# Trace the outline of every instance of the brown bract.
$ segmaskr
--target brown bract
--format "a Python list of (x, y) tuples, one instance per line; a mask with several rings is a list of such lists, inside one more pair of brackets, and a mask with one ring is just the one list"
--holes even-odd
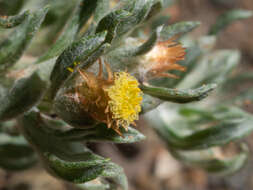
[(186, 54), (185, 50), (186, 49), (182, 47), (182, 45), (172, 40), (162, 42), (158, 42), (151, 51), (146, 54), (146, 59), (148, 60), (149, 64), (147, 65), (148, 69), (147, 75), (149, 79), (150, 78), (164, 77), (179, 78), (175, 75), (170, 73), (167, 73), (167, 71), (175, 70), (184, 71), (187, 69), (176, 62), (183, 60), (184, 60), (185, 54)]
[(77, 92), (78, 98), (86, 112), (93, 118), (97, 121), (104, 123), (106, 123), (108, 128), (112, 128), (114, 130), (120, 135), (122, 135), (119, 129), (122, 126), (127, 131), (129, 124), (135, 125), (134, 121), (138, 119), (138, 115), (141, 110), (142, 93), (138, 87), (139, 83), (134, 77), (129, 74), (125, 72), (112, 72), (109, 65), (105, 63), (106, 68), (108, 76), (106, 79), (103, 75), (102, 67), (102, 63), (100, 59), (99, 64), (100, 64), (98, 76), (90, 72), (78, 69), (78, 70), (84, 82), (76, 88)]
[(109, 102), (109, 98), (106, 89), (113, 84), (113, 77), (112, 72), (109, 66), (106, 63), (107, 74), (108, 72), (108, 78), (106, 79), (103, 77), (102, 72), (102, 64), (100, 60), (99, 62), (100, 66), (99, 68), (99, 72), (97, 76), (90, 72), (84, 71), (78, 69), (78, 71), (85, 82), (81, 85), (77, 87), (78, 97), (84, 108), (95, 120), (105, 123), (107, 123), (108, 128), (112, 127), (115, 128), (113, 124), (113, 121), (109, 118), (112, 118), (112, 113), (110, 113), (108, 102)]

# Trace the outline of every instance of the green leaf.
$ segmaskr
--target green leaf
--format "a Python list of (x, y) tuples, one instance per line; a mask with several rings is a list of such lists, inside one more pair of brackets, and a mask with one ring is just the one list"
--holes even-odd
[(162, 27), (158, 27), (152, 34), (145, 42), (141, 44), (139, 41), (132, 38), (128, 39), (125, 40), (125, 44), (120, 47), (115, 49), (108, 54), (107, 55), (108, 62), (110, 63), (111, 67), (115, 69), (116, 70), (120, 70), (124, 69), (133, 70), (138, 65), (136, 62), (136, 56), (139, 56), (144, 54), (151, 50), (156, 43), (159, 37), (160, 32), (162, 29)]
[(109, 10), (110, 12), (110, 1), (106, 0), (97, 0), (97, 4), (96, 8), (94, 12), (94, 22), (97, 23), (105, 16), (106, 16), (106, 13), (107, 15)]
[(144, 43), (138, 47), (134, 48), (133, 47), (130, 51), (126, 52), (126, 53), (125, 57), (126, 55), (129, 56), (137, 56), (142, 55), (146, 53), (152, 49), (156, 43), (160, 35), (160, 33), (163, 27), (158, 27), (152, 34), (145, 43)]
[(196, 153), (194, 154), (190, 154), (193, 152), (186, 152), (178, 151), (174, 149), (171, 149), (171, 152), (174, 157), (179, 160), (183, 163), (191, 167), (196, 167), (204, 169), (210, 173), (223, 176), (232, 174), (242, 168), (245, 164), (248, 159), (249, 153), (248, 147), (244, 144), (241, 145), (242, 150), (241, 152), (234, 156), (227, 158), (220, 159), (212, 157), (206, 158), (204, 157), (205, 153), (201, 152)]
[(66, 25), (64, 30), (61, 35), (54, 44), (50, 47), (48, 51), (37, 60), (36, 63), (39, 63), (50, 59), (58, 56), (71, 44), (72, 44), (75, 39), (76, 36), (81, 24), (80, 25), (80, 20), (86, 18), (88, 19), (90, 16), (91, 15), (84, 11), (89, 8), (91, 7), (89, 7), (83, 6), (84, 1), (80, 1), (82, 2), (78, 4), (72, 16), (68, 21)]
[(131, 16), (127, 18), (122, 22), (120, 23), (119, 30), (119, 34), (123, 34), (132, 30), (138, 26), (140, 24), (151, 14), (152, 8), (154, 8), (157, 3), (159, 4), (160, 2), (155, 1), (151, 0), (137, 0), (133, 1), (125, 1), (127, 2), (123, 7), (123, 9), (131, 13)]
[(224, 88), (221, 90), (227, 91), (232, 90), (237, 86), (242, 85), (240, 84), (244, 83), (242, 84), (249, 83), (253, 80), (253, 72), (249, 71), (242, 71), (241, 73), (237, 73), (233, 75), (232, 75), (226, 80), (228, 81), (224, 83), (222, 87)]
[[(91, 16), (93, 12), (97, 13), (97, 14), (93, 16), (97, 19), (98, 16), (99, 18), (98, 12), (94, 12), (99, 8), (103, 8), (101, 6), (101, 4), (104, 5), (106, 4), (100, 0), (82, 0), (80, 7), (82, 8), (80, 14), (79, 30), (80, 30), (82, 26), (86, 23), (87, 23), (88, 20)], [(100, 11), (101, 15), (104, 10), (101, 9), (101, 13)], [(105, 6), (104, 8), (106, 8)]]
[(101, 19), (97, 27), (96, 32), (101, 32), (99, 31), (107, 30), (108, 31), (107, 42), (111, 42), (112, 40), (117, 41), (122, 41), (124, 35), (128, 34), (136, 28), (140, 23), (146, 19), (152, 7), (155, 3), (153, 0), (136, 0), (134, 1), (124, 1), (124, 6), (120, 9), (114, 11), (105, 16), (103, 19)]
[(100, 20), (96, 29), (96, 33), (101, 32), (105, 30), (109, 32), (108, 33), (106, 37), (106, 42), (110, 43), (117, 35), (117, 30), (119, 26), (120, 22), (122, 22), (124, 19), (125, 18), (130, 16), (130, 13), (126, 11), (122, 10), (117, 10), (115, 11), (110, 13)]
[(37, 11), (37, 12), (32, 14), (27, 17), (23, 24), (16, 28), (14, 32), (6, 39), (2, 42), (0, 44), (0, 71), (3, 71), (8, 68), (15, 64), (17, 60), (21, 57), (23, 53), (31, 41), (43, 21), (46, 14), (48, 10), (48, 7), (46, 7), (42, 9)]
[(216, 35), (229, 25), (235, 21), (238, 20), (242, 19), (246, 19), (252, 16), (253, 16), (253, 12), (248, 10), (237, 9), (235, 10), (231, 10), (219, 16), (215, 24), (211, 26), (210, 30), (209, 31), (209, 35)]
[(162, 15), (152, 20), (150, 28), (153, 30), (154, 30), (158, 27), (160, 26), (167, 25), (167, 24), (169, 21), (171, 17), (170, 15)]
[[(245, 112), (238, 108), (230, 107), (218, 107), (211, 112), (204, 109), (193, 109), (187, 108), (179, 109), (177, 114), (182, 114), (176, 117), (171, 111), (165, 109), (160, 111), (160, 114), (154, 112), (149, 114), (146, 118), (152, 123), (152, 125), (161, 137), (164, 139), (168, 146), (174, 148), (182, 150), (196, 150), (205, 149), (211, 147), (224, 145), (232, 141), (235, 141), (251, 133), (253, 129), (253, 117)], [(169, 114), (174, 116), (176, 118), (168, 123), (169, 119), (164, 117), (167, 113), (167, 117), (169, 117)], [(183, 132), (182, 126), (185, 126), (185, 128), (191, 131), (186, 134), (182, 134)], [(201, 129), (200, 127), (204, 125), (208, 125), (208, 128)], [(192, 126), (194, 126), (195, 130), (190, 130)]]
[[(65, 180), (74, 183), (78, 184), (79, 183), (83, 183), (96, 179), (97, 177), (101, 177), (107, 179), (108, 179), (108, 183), (110, 183), (110, 189), (116, 186), (120, 186), (122, 189), (127, 190), (127, 181), (125, 176), (123, 173), (123, 169), (115, 164), (112, 163), (105, 159), (104, 158), (104, 163), (95, 162), (95, 160), (93, 157), (90, 163), (87, 161), (82, 161), (78, 160), (74, 161), (66, 161), (59, 158), (53, 155), (49, 154), (45, 155), (47, 162), (48, 167), (49, 167), (52, 174)], [(76, 155), (79, 156), (81, 155)]]
[(162, 6), (165, 4), (163, 4), (163, 0), (156, 0), (152, 5), (151, 9), (150, 9), (149, 13), (146, 18), (144, 22), (147, 20), (154, 18), (155, 16), (161, 12), (163, 8), (166, 8)]
[(176, 35), (181, 34), (187, 33), (191, 31), (200, 25), (200, 22), (197, 22), (190, 21), (186, 22), (182, 22), (176, 23), (172, 25), (164, 27), (163, 26), (163, 30), (161, 32), (160, 36), (163, 40), (167, 40)]
[(0, 100), (3, 96), (4, 98), (4, 96), (7, 92), (7, 90), (4, 86), (0, 85)]
[(32, 149), (27, 142), (23, 137), (24, 136), (11, 136), (7, 134), (3, 133), (0, 133), (0, 167), (6, 170), (13, 170), (13, 171), (26, 169), (34, 165), (36, 161), (36, 157)]
[(216, 84), (212, 84), (204, 85), (201, 87), (196, 89), (184, 90), (172, 89), (160, 87), (156, 87), (142, 84), (140, 87), (143, 92), (147, 94), (165, 101), (169, 101), (179, 103), (188, 103), (194, 101), (199, 101), (206, 97), (207, 97), (208, 93), (216, 88), (217, 85)]
[(0, 17), (0, 27), (7, 28), (12, 28), (22, 23), (28, 16), (29, 15), (29, 11), (25, 11), (24, 13), (17, 15), (13, 16), (9, 16), (3, 17), (5, 16)]
[(197, 63), (198, 65), (199, 66), (194, 69), (185, 77), (183, 81), (182, 81), (178, 84), (177, 88), (193, 88), (197, 86), (210, 83), (214, 83), (221, 84), (225, 81), (226, 81), (228, 77), (236, 66), (238, 65), (240, 58), (240, 52), (239, 52), (235, 50), (217, 50), (213, 52), (206, 55)]
[(143, 94), (143, 98), (141, 106), (141, 114), (145, 114), (145, 113), (150, 111), (154, 109), (159, 106), (162, 102), (163, 101), (157, 98), (155, 98), (147, 94)]
[(107, 184), (103, 184), (103, 183), (98, 184), (97, 181), (92, 182), (92, 181), (90, 182), (88, 182), (84, 184), (75, 185), (79, 188), (77, 189), (88, 190), (107, 190), (111, 187)]
[(23, 6), (27, 0), (1, 0), (0, 3), (0, 10), (1, 14), (6, 15), (13, 15), (18, 14), (18, 12)]
[(81, 1), (82, 0), (70, 0), (72, 1), (66, 0), (60, 0), (62, 1), (54, 0), (42, 0), (41, 2), (42, 6), (49, 6), (50, 8), (47, 15), (46, 14), (45, 20), (43, 23), (43, 27), (48, 27), (49, 30), (47, 31), (45, 41), (48, 45), (50, 45), (55, 42), (61, 32), (66, 24), (77, 4), (77, 3)]
[[(66, 49), (58, 58), (55, 65), (50, 77), (52, 84), (52, 96), (54, 97), (56, 93), (60, 87), (68, 77), (72, 74), (68, 69), (69, 67), (73, 69), (74, 63), (73, 65), (74, 62), (85, 61), (100, 48), (100, 46), (104, 43), (107, 32), (103, 32), (93, 35), (85, 36), (81, 39), (78, 41), (71, 44), (71, 46)], [(85, 65), (88, 66), (90, 65)]]
[(114, 164), (107, 159), (94, 154), (88, 149), (84, 146), (82, 142), (77, 142), (67, 141), (58, 137), (54, 135), (54, 130), (50, 129), (50, 122), (42, 118), (45, 117), (38, 112), (33, 110), (33, 111), (27, 113), (20, 119), (20, 123), (22, 128), (22, 132), (28, 141), (32, 144), (35, 149), (39, 154), (46, 168), (53, 175), (64, 180), (75, 183), (84, 183), (91, 180), (95, 179), (99, 177), (103, 177), (108, 180), (110, 186), (118, 185), (125, 190), (127, 189), (127, 181), (123, 171), (120, 167)]
[(26, 78), (23, 78), (17, 81), (14, 85), (5, 96), (3, 96), (0, 100), (1, 107), (0, 108), (0, 119), (1, 121), (11, 119), (16, 117), (22, 114), (32, 108), (41, 98), (46, 89), (47, 85), (47, 83), (42, 80), (41, 79), (39, 75), (35, 72), (30, 76)]
[(128, 127), (127, 131), (122, 128), (120, 130), (122, 134), (122, 137), (117, 134), (113, 129), (108, 129), (106, 125), (104, 124), (100, 124), (90, 129), (75, 129), (69, 130), (64, 132), (56, 133), (56, 136), (59, 137), (64, 140), (73, 141), (95, 142), (103, 142), (124, 143), (133, 143), (138, 142), (145, 139), (145, 136), (132, 127)]

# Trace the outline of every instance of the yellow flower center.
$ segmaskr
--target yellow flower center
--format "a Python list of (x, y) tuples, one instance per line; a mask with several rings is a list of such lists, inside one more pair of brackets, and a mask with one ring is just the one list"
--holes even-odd
[(129, 124), (133, 124), (135, 120), (138, 120), (138, 115), (141, 110), (142, 93), (138, 86), (139, 84), (137, 80), (132, 76), (125, 72), (117, 72), (115, 73), (114, 74), (114, 84), (110, 87), (107, 89), (108, 95), (110, 99), (108, 103), (109, 103), (109, 107), (112, 114), (112, 118), (116, 120), (117, 120), (118, 124), (119, 124), (126, 128)]

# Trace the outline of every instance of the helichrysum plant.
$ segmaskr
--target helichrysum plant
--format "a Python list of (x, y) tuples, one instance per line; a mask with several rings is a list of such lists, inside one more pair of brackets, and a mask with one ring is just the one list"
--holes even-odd
[[(253, 116), (241, 109), (231, 106), (231, 101), (223, 101), (226, 95), (225, 88), (231, 78), (231, 73), (240, 61), (240, 52), (236, 50), (213, 50), (220, 31), (235, 20), (251, 17), (252, 12), (243, 10), (232, 10), (220, 16), (217, 21), (210, 29), (209, 33), (196, 39), (187, 34), (199, 25), (199, 22), (180, 22), (168, 26), (169, 17), (164, 16), (163, 10), (171, 4), (171, 0), (78, 0), (8, 1), (2, 0), (0, 4), (0, 78), (0, 166), (7, 170), (21, 170), (31, 167), (38, 159), (42, 162), (46, 170), (59, 179), (78, 184), (84, 189), (127, 189), (127, 180), (122, 168), (111, 161), (94, 153), (86, 147), (86, 142), (134, 143), (146, 138), (134, 128), (142, 114), (150, 125), (141, 127), (152, 127), (165, 142), (171, 154), (187, 165), (199, 167), (216, 174), (228, 174), (241, 168), (247, 159), (248, 152), (247, 145), (242, 143), (234, 144), (238, 151), (232, 156), (217, 156), (217, 151), (222, 152), (222, 147), (250, 133), (253, 129)], [(200, 101), (208, 96), (215, 89), (212, 95), (204, 101)], [(196, 102), (185, 107), (184, 103)]]

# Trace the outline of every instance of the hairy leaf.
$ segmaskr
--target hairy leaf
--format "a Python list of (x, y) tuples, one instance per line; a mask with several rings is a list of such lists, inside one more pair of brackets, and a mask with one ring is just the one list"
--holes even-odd
[(23, 24), (18, 26), (13, 33), (11, 33), (9, 37), (0, 43), (0, 71), (2, 71), (12, 66), (20, 58), (27, 47), (31, 41), (43, 21), (46, 14), (48, 10), (48, 7), (44, 7), (46, 8), (41, 9), (34, 13), (29, 15), (26, 19)]
[(29, 13), (29, 11), (25, 11), (25, 12), (18, 15), (12, 16), (4, 16), (0, 17), (0, 27), (7, 28), (12, 28), (20, 24), (28, 17)]
[(243, 144), (242, 147), (242, 151), (236, 155), (228, 158), (218, 159), (220, 158), (205, 158), (204, 153), (202, 152), (197, 153), (193, 154), (189, 154), (189, 152), (185, 152), (174, 150), (176, 149), (171, 149), (171, 151), (172, 155), (183, 163), (187, 165), (192, 167), (196, 167), (204, 169), (210, 173), (218, 175), (227, 175), (232, 174), (242, 168), (245, 164), (248, 159), (248, 157), (249, 151), (247, 146)]
[(0, 133), (0, 167), (7, 170), (15, 170), (13, 171), (19, 170), (23, 170), (33, 166), (36, 161), (36, 157), (32, 149), (25, 139), (21, 136), (11, 136), (5, 133)]
[[(178, 117), (170, 122), (166, 122), (170, 120), (164, 117), (166, 113), (173, 114), (170, 112), (166, 112), (166, 110), (160, 110), (162, 116), (159, 116), (157, 113), (149, 114), (147, 118), (152, 124), (152, 125), (166, 142), (168, 145), (170, 147), (183, 150), (194, 150), (205, 149), (211, 147), (224, 145), (228, 143), (239, 139), (251, 133), (253, 129), (253, 117), (245, 112), (238, 108), (228, 107), (220, 107), (211, 112), (207, 112), (206, 110), (198, 109), (179, 109), (179, 111), (184, 116)], [(205, 124), (210, 126), (209, 128), (196, 130), (191, 131), (189, 135), (182, 135), (182, 131), (177, 131), (176, 133), (176, 129), (182, 126), (189, 129), (194, 125), (199, 128)], [(196, 121), (192, 122), (191, 118), (196, 118), (197, 117)]]
[(122, 135), (124, 137), (119, 136), (114, 130), (110, 129), (107, 128), (105, 124), (100, 124), (90, 129), (73, 129), (68, 131), (57, 133), (56, 132), (57, 137), (60, 137), (61, 139), (74, 141), (95, 142), (107, 142), (105, 141), (116, 143), (132, 143), (140, 141), (145, 139), (145, 136), (143, 135), (135, 129), (131, 127), (128, 127), (128, 132), (123, 129), (121, 129)]
[(163, 40), (167, 40), (174, 36), (179, 34), (183, 34), (191, 31), (200, 25), (200, 23), (198, 22), (193, 22), (187, 21), (189, 22), (180, 22), (169, 26), (163, 27), (163, 30), (162, 30), (160, 35)]
[(97, 0), (97, 4), (96, 8), (94, 12), (94, 22), (98, 23), (107, 13), (108, 15), (108, 11), (110, 10), (110, 1), (106, 0)]
[(77, 5), (77, 6), (72, 16), (68, 21), (66, 25), (64, 30), (61, 35), (54, 44), (50, 47), (48, 51), (37, 60), (36, 63), (39, 63), (58, 56), (75, 40), (76, 35), (78, 31), (80, 21), (81, 17), (82, 13), (82, 7), (83, 2), (81, 0), (81, 3)]
[(1, 14), (8, 15), (13, 15), (18, 14), (18, 12), (23, 6), (27, 0), (1, 0), (0, 3), (0, 10)]
[(57, 60), (53, 70), (50, 77), (52, 84), (52, 96), (54, 96), (60, 87), (63, 83), (71, 74), (72, 73), (68, 70), (69, 66), (71, 69), (74, 65), (74, 62), (85, 61), (94, 53), (98, 50), (100, 46), (104, 43), (107, 32), (103, 32), (88, 36), (83, 37), (80, 41), (75, 42), (62, 53)]
[(146, 53), (152, 49), (156, 43), (160, 35), (160, 33), (163, 27), (158, 27), (155, 32), (154, 31), (150, 37), (149, 37), (147, 41), (138, 47), (137, 48), (133, 48), (128, 52), (125, 53), (129, 56), (137, 56), (142, 55)]
[(178, 84), (177, 88), (185, 88), (189, 87), (193, 88), (197, 86), (205, 84), (212, 83), (222, 84), (231, 73), (235, 67), (236, 67), (239, 62), (240, 58), (240, 54), (238, 51), (234, 50), (218, 50), (206, 55), (198, 62), (198, 66), (194, 69), (185, 77), (183, 81), (182, 81)]
[(0, 108), (0, 119), (1, 121), (11, 119), (16, 117), (22, 114), (27, 111), (35, 105), (41, 98), (46, 89), (47, 85), (47, 83), (41, 79), (37, 72), (26, 78), (23, 78), (17, 81), (14, 85), (0, 100), (1, 107)]
[(91, 180), (95, 179), (98, 177), (104, 177), (107, 179), (111, 179), (107, 182), (111, 185), (117, 185), (124, 189), (127, 189), (127, 183), (126, 178), (122, 169), (108, 160), (93, 153), (89, 150), (80, 142), (73, 142), (64, 140), (54, 135), (50, 129), (49, 125), (50, 123), (43, 119), (43, 117), (38, 111), (32, 111), (27, 113), (20, 119), (20, 123), (22, 127), (22, 131), (28, 141), (32, 144), (35, 149), (39, 154), (46, 167), (51, 174), (60, 178), (67, 181), (75, 183), (84, 183)]
[(218, 18), (215, 24), (210, 28), (209, 35), (216, 35), (225, 28), (232, 23), (237, 20), (244, 19), (246, 19), (252, 16), (253, 16), (253, 12), (248, 10), (242, 10), (238, 9), (236, 10), (231, 10), (225, 13), (218, 17)]
[(106, 42), (110, 42), (109, 43), (117, 36), (116, 30), (117, 32), (118, 25), (125, 19), (123, 18), (129, 17), (130, 13), (126, 11), (122, 10), (117, 10), (115, 11), (110, 13), (100, 20), (96, 29), (96, 33), (100, 32), (105, 30), (109, 32), (108, 33), (106, 37)]
[(168, 88), (156, 87), (142, 84), (140, 87), (143, 92), (147, 94), (165, 101), (169, 101), (179, 103), (187, 103), (189, 102), (202, 100), (203, 98), (207, 97), (208, 93), (216, 88), (217, 85), (215, 84), (211, 84), (205, 85), (199, 88), (195, 89), (186, 90), (170, 89)]

